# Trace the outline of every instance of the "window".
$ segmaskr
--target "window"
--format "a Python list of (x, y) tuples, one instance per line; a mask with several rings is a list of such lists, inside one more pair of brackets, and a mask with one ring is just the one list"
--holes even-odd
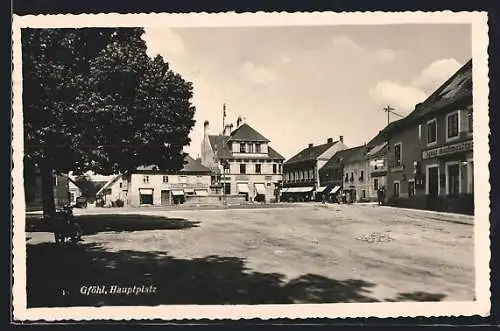
[(396, 199), (397, 198), (400, 196), (400, 183), (398, 182), (394, 182), (393, 185), (393, 195)]
[(314, 174), (314, 170), (312, 169), (309, 170), (310, 175), (310, 179), (314, 179), (315, 178)]
[(352, 171), (351, 173), (350, 180), (351, 182), (354, 181), (354, 176), (352, 175), (354, 175)]
[(253, 153), (254, 145), (251, 143), (249, 143), (248, 146), (248, 153)]
[(246, 174), (246, 164), (240, 164), (240, 174)]
[(376, 179), (373, 179), (373, 187), (374, 191), (377, 191), (379, 187), (379, 183), (378, 178), (374, 178)]
[(364, 179), (364, 171), (361, 171), (360, 174), (360, 181), (363, 181)]
[(447, 166), (446, 172), (447, 176), (447, 194), (450, 195), (458, 195), (460, 192), (460, 173), (459, 164), (451, 164)]
[(58, 186), (58, 177), (56, 176), (54, 176), (54, 186)]
[(255, 152), (257, 153), (261, 153), (261, 145), (260, 143), (256, 143), (255, 146)]
[(277, 165), (275, 164), (273, 164), (273, 174), (276, 174), (277, 170)]
[(469, 134), (472, 134), (473, 132), (473, 114), (472, 110), (469, 110), (467, 113), (467, 130)]
[(143, 176), (143, 183), (149, 183), (149, 176)]
[(364, 190), (362, 190), (362, 198), (365, 199), (366, 197), (366, 191)]
[(261, 164), (255, 164), (255, 172), (258, 174), (262, 173), (261, 172)]
[(419, 124), (418, 127), (418, 134), (419, 140), (421, 139), (422, 131), (422, 124)]
[(427, 144), (433, 144), (437, 142), (437, 122), (435, 118), (427, 123)]
[(123, 188), (123, 184), (121, 181), (119, 184), (119, 188)]
[(283, 165), (279, 164), (278, 169), (278, 173), (280, 173), (281, 175), (282, 171), (282, 166)]
[(395, 164), (395, 166), (402, 166), (402, 144), (400, 143), (398, 143), (394, 145)]
[(349, 175), (350, 174), (346, 173), (345, 178), (345, 182), (348, 182), (349, 180)]
[(73, 202), (75, 201), (75, 194), (72, 192), (70, 192), (70, 201)]
[(168, 183), (168, 176), (163, 176), (163, 183)]
[(411, 197), (415, 196), (415, 183), (412, 179), (411, 181), (408, 181), (408, 196)]
[(240, 143), (240, 153), (246, 153), (246, 144), (244, 143)]
[(453, 139), (458, 137), (459, 132), (458, 127), (459, 129), (459, 116), (458, 112), (454, 112), (454, 113), (449, 114), (446, 116), (447, 120), (447, 140)]

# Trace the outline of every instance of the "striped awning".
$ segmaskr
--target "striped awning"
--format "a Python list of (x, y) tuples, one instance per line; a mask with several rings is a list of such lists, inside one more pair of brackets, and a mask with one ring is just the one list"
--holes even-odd
[(182, 190), (173, 190), (172, 193), (172, 195), (177, 196), (179, 196), (184, 195), (184, 191)]
[(139, 191), (141, 195), (149, 195), (153, 194), (153, 189), (151, 188), (140, 188)]
[(335, 194), (340, 188), (340, 186), (335, 186), (330, 192), (330, 194)]
[(322, 186), (324, 187), (319, 187), (316, 191), (317, 193), (321, 193), (325, 191), (324, 190), (328, 187), (326, 186)]
[(244, 183), (240, 183), (238, 184), (237, 185), (238, 193), (249, 193), (249, 189), (248, 184)]
[(287, 193), (303, 193), (310, 192), (315, 188), (313, 187), (291, 187), (290, 189), (289, 187)]

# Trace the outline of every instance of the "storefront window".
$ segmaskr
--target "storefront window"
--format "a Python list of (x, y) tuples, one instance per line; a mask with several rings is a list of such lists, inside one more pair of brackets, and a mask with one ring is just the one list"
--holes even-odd
[(459, 184), (460, 180), (459, 173), (459, 165), (457, 164), (452, 164), (454, 165), (449, 165), (447, 166), (448, 186), (448, 195), (458, 195), (459, 193)]

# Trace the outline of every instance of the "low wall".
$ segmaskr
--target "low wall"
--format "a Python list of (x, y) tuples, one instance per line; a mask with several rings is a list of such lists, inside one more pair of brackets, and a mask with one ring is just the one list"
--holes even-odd
[[(223, 195), (208, 195), (206, 196), (185, 196), (186, 199), (184, 203), (186, 205), (223, 205)], [(245, 196), (239, 195), (227, 195), (225, 196), (227, 204), (231, 205), (236, 204), (242, 204), (247, 203)]]
[(388, 199), (387, 204), (390, 206), (405, 208), (428, 210), (441, 212), (460, 213), (458, 214), (474, 215), (474, 194), (462, 194), (456, 197), (443, 196), (435, 197), (431, 197), (427, 195), (423, 195), (406, 198), (396, 198), (392, 197)]

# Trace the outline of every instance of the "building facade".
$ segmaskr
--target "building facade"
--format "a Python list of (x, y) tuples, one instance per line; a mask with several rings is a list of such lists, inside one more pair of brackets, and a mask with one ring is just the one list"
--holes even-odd
[(210, 193), (210, 169), (203, 166), (199, 160), (195, 160), (187, 154), (184, 166), (180, 171), (161, 171), (155, 165), (138, 167), (135, 171), (127, 174), (120, 174), (114, 177), (100, 189), (97, 195), (103, 199), (105, 206), (111, 206), (118, 205), (118, 201), (123, 202), (123, 205), (132, 207), (149, 206), (162, 206), (183, 203), (191, 196), (208, 196)]
[[(35, 169), (33, 176), (25, 176), (25, 201), (27, 210), (42, 210), (43, 206), (42, 199), (42, 182), (41, 177), (39, 171)], [(67, 176), (54, 174), (53, 178), (54, 192), (54, 200), (56, 207), (60, 207), (69, 203), (70, 194), (69, 193), (69, 181)]]
[(324, 193), (326, 186), (322, 186), (320, 180), (320, 171), (335, 154), (339, 151), (346, 149), (342, 135), (336, 142), (332, 138), (328, 138), (325, 144), (315, 146), (310, 144), (304, 149), (285, 162), (284, 167), (284, 179), (282, 193), (283, 200), (292, 201), (309, 201)]
[(358, 150), (363, 147), (359, 146), (360, 147), (349, 148), (336, 152), (332, 158), (319, 170), (320, 187), (323, 188), (322, 193), (328, 196), (332, 196), (340, 193), (346, 183), (344, 183), (344, 168), (346, 160), (348, 160), (350, 156), (358, 151)]
[(472, 69), (472, 64), (471, 60), (422, 103), (417, 105), (414, 111), (386, 133), (389, 141), (389, 165), (388, 180), (390, 187), (388, 192), (392, 198), (393, 204), (406, 205), (413, 207), (445, 211), (454, 211), (468, 213), (473, 213), (474, 174), (473, 143)]
[(210, 185), (216, 188), (221, 186), (221, 193), (226, 196), (237, 195), (244, 196), (246, 201), (260, 201), (267, 202), (277, 200), (280, 186), (282, 181), (283, 165), (284, 158), (270, 146), (270, 141), (250, 126), (240, 117), (234, 130), (231, 124), (226, 125), (222, 134), (216, 135), (211, 135), (209, 129), (209, 121), (204, 122), (204, 135), (201, 147), (201, 163), (212, 171), (211, 181)]
[(356, 201), (356, 202), (369, 200), (370, 181), (369, 174), (370, 170), (369, 163), (367, 156), (367, 149), (366, 144), (357, 148), (344, 159), (343, 183), (343, 192), (349, 194), (351, 201)]

